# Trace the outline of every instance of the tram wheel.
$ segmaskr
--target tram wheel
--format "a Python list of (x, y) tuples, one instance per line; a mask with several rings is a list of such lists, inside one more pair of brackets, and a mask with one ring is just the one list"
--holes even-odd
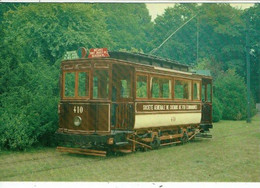
[(160, 146), (160, 137), (159, 139), (156, 135), (153, 140), (150, 145), (152, 145), (150, 146), (154, 149), (158, 149)]

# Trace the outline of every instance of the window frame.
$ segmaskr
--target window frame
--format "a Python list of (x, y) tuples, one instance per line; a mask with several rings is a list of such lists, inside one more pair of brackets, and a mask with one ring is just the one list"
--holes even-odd
[[(201, 94), (201, 101), (206, 103), (212, 103), (213, 97), (213, 86), (212, 79), (204, 78), (206, 79), (202, 79), (202, 83)], [(209, 102), (208, 97), (208, 91), (210, 92), (210, 96), (211, 100)], [(203, 85), (205, 89), (204, 92), (202, 92), (203, 88)], [(208, 84), (212, 85), (210, 86), (212, 87), (208, 88)], [(202, 95), (204, 95), (204, 101), (202, 99)]]
[[(97, 69), (95, 66), (93, 69), (92, 67), (91, 74), (92, 72), (91, 77), (90, 85), (91, 93), (91, 99), (94, 100), (110, 100), (111, 96), (111, 70), (109, 67), (99, 67), (101, 68), (97, 67)], [(107, 71), (108, 75), (108, 94), (106, 98), (94, 98), (94, 72), (97, 70), (103, 70)]]
[[(62, 99), (66, 100), (79, 99), (89, 99), (90, 97), (90, 86), (91, 70), (64, 70), (62, 73)], [(84, 72), (88, 73), (89, 77), (89, 81), (88, 96), (78, 96), (78, 88), (79, 84), (78, 81), (79, 77), (79, 73), (82, 73), (80, 72)], [(70, 97), (66, 97), (65, 94), (65, 79), (66, 73), (75, 73), (75, 78), (74, 82), (75, 80), (74, 93), (74, 97), (68, 96)]]
[[(173, 91), (172, 84), (173, 80), (172, 77), (168, 76), (161, 75), (157, 74), (149, 74), (148, 83), (149, 84), (148, 87), (148, 91), (149, 95), (148, 96), (150, 100), (162, 100), (169, 101), (173, 100)], [(168, 85), (172, 88), (169, 88), (170, 94), (169, 93), (169, 98), (152, 98), (152, 92), (151, 90), (152, 86), (151, 88), (152, 81), (152, 77), (158, 77), (156, 78), (166, 79), (170, 81), (171, 83)]]
[[(210, 82), (206, 84), (206, 97), (205, 102), (210, 103), (212, 103), (212, 97), (213, 93), (212, 86), (213, 88), (212, 83), (213, 82)], [(210, 90), (208, 90), (208, 85), (210, 85)], [(210, 96), (210, 100), (208, 100), (208, 96)], [(209, 94), (211, 95), (208, 95)]]
[[(77, 85), (77, 91), (76, 89), (77, 93), (76, 93), (78, 98), (81, 99), (89, 99), (90, 97), (90, 85), (91, 71), (89, 70), (80, 70), (79, 72), (78, 70), (76, 76), (77, 84), (74, 85)], [(79, 73), (83, 73), (81, 72), (86, 73), (87, 73), (89, 78), (88, 85), (89, 89), (88, 87), (88, 95), (86, 96), (80, 96), (78, 95), (79, 91), (78, 93), (79, 85)], [(87, 95), (87, 92), (86, 93)]]
[[(135, 98), (141, 100), (147, 99), (145, 100), (149, 99), (149, 82), (150, 84), (149, 77), (150, 77), (149, 74), (143, 73), (138, 73), (140, 72), (136, 73), (135, 78)], [(138, 97), (137, 96), (137, 77), (139, 76), (145, 76), (147, 79), (147, 85), (146, 89), (147, 97), (146, 98)]]
[[(134, 87), (133, 78), (134, 80), (133, 76), (133, 72), (131, 71), (129, 71), (129, 75), (128, 75), (130, 79), (129, 85), (130, 87), (129, 97), (122, 97), (121, 94), (122, 87), (118, 85), (119, 89), (119, 92), (117, 94), (118, 101), (123, 102), (132, 101), (134, 97), (134, 92), (133, 94)], [(125, 80), (123, 76), (119, 76), (119, 79), (120, 81)], [(121, 82), (120, 83), (121, 85)]]
[[(65, 70), (67, 71), (63, 71), (62, 76), (63, 76), (62, 81), (62, 98), (68, 100), (77, 98), (76, 97), (76, 71), (74, 70), (67, 70), (69, 71)], [(75, 78), (74, 83), (75, 81), (74, 88), (74, 97), (68, 96), (67, 98), (65, 95), (65, 79), (66, 73), (75, 73)]]
[[(192, 80), (192, 100), (195, 101), (201, 101), (202, 89), (202, 84), (201, 80)], [(199, 99), (194, 99), (194, 81), (195, 83), (198, 82), (199, 84), (199, 93), (200, 91), (199, 95)]]
[[(192, 83), (193, 85), (192, 79), (188, 79), (175, 77), (173, 83), (173, 90), (174, 98), (173, 99), (177, 101), (192, 101), (193, 99), (193, 95), (192, 97), (193, 93), (192, 90), (193, 88)], [(190, 99), (183, 99), (185, 98), (182, 99), (176, 98), (175, 91), (175, 82), (176, 80), (185, 81), (187, 81), (191, 83), (191, 85), (190, 89), (191, 89), (190, 94), (190, 96), (191, 94)]]

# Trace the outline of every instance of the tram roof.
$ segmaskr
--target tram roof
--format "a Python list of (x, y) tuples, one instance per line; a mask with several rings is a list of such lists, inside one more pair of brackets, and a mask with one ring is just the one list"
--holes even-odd
[(145, 54), (141, 53), (120, 52), (115, 51), (111, 51), (110, 53), (109, 51), (110, 58), (112, 58), (124, 60), (137, 63), (148, 65), (151, 65), (165, 68), (183, 71), (189, 72), (189, 66), (170, 59), (167, 59), (152, 55)]

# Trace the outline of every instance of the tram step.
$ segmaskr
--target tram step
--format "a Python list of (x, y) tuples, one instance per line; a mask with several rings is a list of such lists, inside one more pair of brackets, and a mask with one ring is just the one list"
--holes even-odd
[(106, 155), (106, 151), (94, 150), (89, 149), (75, 148), (61, 147), (59, 146), (55, 149), (60, 152), (65, 152), (77, 154), (90, 155), (97, 156), (101, 156), (105, 157)]

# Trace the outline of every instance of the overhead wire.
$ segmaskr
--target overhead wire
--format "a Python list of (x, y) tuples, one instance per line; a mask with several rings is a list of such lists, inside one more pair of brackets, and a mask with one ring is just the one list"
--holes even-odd
[(197, 14), (195, 15), (188, 20), (178, 28), (174, 31), (171, 33), (172, 34), (168, 36), (160, 45), (149, 52), (149, 54), (153, 54), (154, 53), (166, 43), (169, 39), (183, 27), (188, 23), (194, 18), (199, 14)]

